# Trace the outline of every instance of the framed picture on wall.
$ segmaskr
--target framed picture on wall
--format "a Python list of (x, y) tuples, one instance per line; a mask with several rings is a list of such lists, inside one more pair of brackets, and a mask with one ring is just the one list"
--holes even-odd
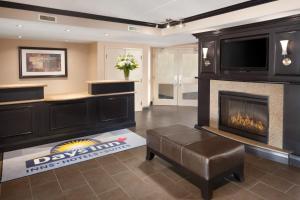
[(31, 78), (54, 77), (67, 77), (67, 49), (63, 48), (57, 48), (25, 47), (19, 47), (19, 78)]

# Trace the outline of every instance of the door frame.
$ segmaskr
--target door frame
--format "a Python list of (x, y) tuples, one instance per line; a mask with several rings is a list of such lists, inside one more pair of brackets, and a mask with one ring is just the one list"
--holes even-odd
[[(120, 49), (124, 51), (124, 53), (125, 53), (130, 50), (137, 50), (141, 52), (141, 61), (140, 65), (141, 75), (141, 79), (139, 80), (133, 80), (135, 81), (135, 85), (139, 83), (141, 84), (140, 89), (141, 87), (140, 98), (140, 109), (135, 110), (137, 111), (141, 111), (143, 108), (144, 103), (142, 98), (144, 94), (144, 80), (143, 82), (144, 76), (144, 68), (143, 64), (144, 54), (144, 49), (142, 48), (133, 48), (121, 47), (117, 47), (105, 46), (104, 51), (105, 55), (104, 60), (104, 79), (107, 80), (108, 80), (107, 67), (108, 67), (107, 65), (108, 51), (111, 50), (116, 49)], [(136, 104), (137, 103), (135, 100), (135, 108), (137, 107)], [(135, 90), (135, 97), (137, 93)]]

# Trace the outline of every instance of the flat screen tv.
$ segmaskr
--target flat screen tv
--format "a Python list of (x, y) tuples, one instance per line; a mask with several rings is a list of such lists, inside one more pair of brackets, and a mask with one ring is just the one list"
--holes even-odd
[(227, 39), (221, 40), (220, 54), (221, 58), (220, 61), (221, 67), (221, 71), (268, 71), (268, 63), (269, 55), (268, 51), (269, 41), (268, 36), (259, 36), (259, 37), (231, 39)]

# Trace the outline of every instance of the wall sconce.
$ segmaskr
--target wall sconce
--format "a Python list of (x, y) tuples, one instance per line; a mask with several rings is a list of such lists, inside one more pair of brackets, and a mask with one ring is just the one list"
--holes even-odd
[(289, 40), (280, 40), (281, 45), (282, 49), (282, 54), (283, 58), (282, 62), (284, 66), (289, 66), (292, 62), (290, 58), (288, 57), (288, 53), (287, 51)]
[(211, 63), (207, 58), (208, 48), (202, 48), (203, 57), (204, 63), (204, 64), (206, 67), (210, 65)]

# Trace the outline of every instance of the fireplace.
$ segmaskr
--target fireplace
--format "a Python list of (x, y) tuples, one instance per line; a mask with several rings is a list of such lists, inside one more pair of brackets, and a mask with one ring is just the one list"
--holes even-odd
[(244, 137), (265, 143), (268, 143), (269, 120), (268, 97), (263, 96), (251, 95), (243, 93), (219, 91), (219, 129), (233, 133)]

